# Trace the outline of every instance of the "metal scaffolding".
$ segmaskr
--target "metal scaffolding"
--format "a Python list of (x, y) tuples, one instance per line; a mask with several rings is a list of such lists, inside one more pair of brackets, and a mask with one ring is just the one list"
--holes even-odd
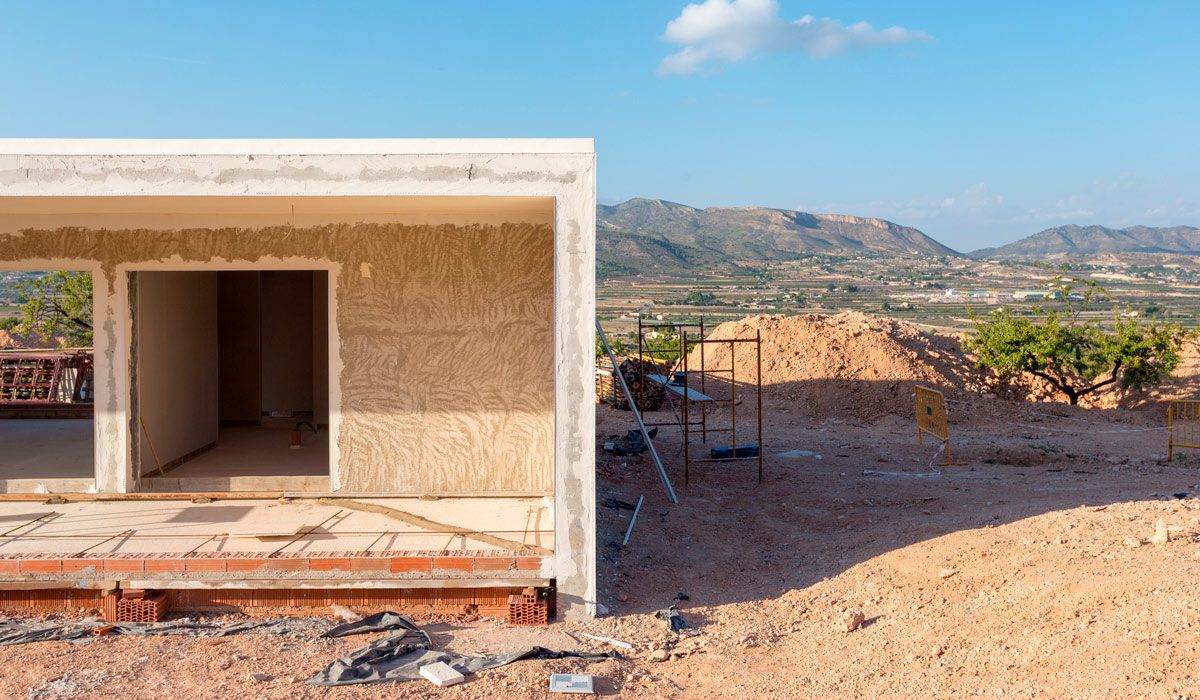
[[(643, 324), (640, 317), (638, 323), (638, 356), (656, 359), (678, 355), (665, 363), (665, 374), (644, 374), (645, 363), (639, 363), (638, 388), (653, 384), (666, 390), (669, 404), (677, 419), (673, 422), (646, 422), (647, 426), (680, 426), (682, 434), (685, 485), (689, 483), (692, 463), (703, 463), (756, 461), (758, 483), (763, 479), (761, 334), (757, 331), (754, 338), (705, 339), (705, 323), (702, 316), (698, 323), (671, 323)], [(749, 444), (739, 440), (738, 418), (738, 401), (737, 347), (752, 343), (754, 352), (755, 428), (757, 443)], [(691, 439), (697, 432), (703, 445), (707, 445), (710, 433), (729, 434), (730, 446), (711, 449), (708, 457), (692, 457)], [(646, 342), (645, 333), (659, 329), (670, 329), (671, 333), (678, 336), (678, 348), (651, 349)], [(707, 348), (713, 345), (728, 345), (729, 368), (709, 367)], [(725, 404), (729, 407), (729, 427), (714, 427), (709, 420), (710, 410)], [(718, 389), (726, 376), (728, 381), (729, 398), (709, 396), (709, 384)], [(699, 365), (689, 365), (689, 355), (698, 348)], [(678, 411), (672, 396), (679, 399)]]

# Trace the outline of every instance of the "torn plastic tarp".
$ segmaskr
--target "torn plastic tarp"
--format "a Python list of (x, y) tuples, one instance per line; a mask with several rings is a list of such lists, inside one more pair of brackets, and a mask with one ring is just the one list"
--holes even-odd
[(153, 624), (127, 623), (81, 622), (62, 625), (28, 625), (8, 620), (0, 620), (0, 646), (12, 645), (43, 641), (66, 641), (89, 640), (97, 638), (95, 632), (99, 628), (112, 628), (105, 634), (138, 636), (151, 635), (179, 635), (219, 637), (257, 630), (263, 633), (284, 634), (300, 634), (292, 628), (300, 624), (310, 625), (321, 621), (284, 619), (264, 622), (245, 622), (223, 625), (179, 621)]
[(656, 613), (656, 617), (667, 622), (673, 632), (681, 636), (689, 637), (699, 635), (700, 631), (692, 627), (682, 616), (680, 612), (674, 605), (667, 609), (661, 610)]
[(390, 612), (375, 614), (361, 621), (340, 626), (328, 631), (326, 636), (339, 637), (384, 630), (400, 630), (338, 659), (306, 681), (307, 685), (328, 686), (419, 680), (423, 678), (418, 672), (421, 667), (438, 662), (445, 663), (464, 675), (502, 666), (524, 659), (546, 659), (579, 658), (592, 662), (621, 657), (614, 652), (601, 654), (555, 651), (537, 647), (507, 654), (483, 656), (467, 656), (430, 649), (431, 642), (427, 634), (406, 616)]
[[(646, 451), (648, 447), (645, 437), (640, 430), (631, 430), (627, 432), (622, 444), (618, 443), (605, 443), (605, 447), (606, 451), (619, 456), (632, 456)], [(658, 429), (655, 427), (648, 430), (648, 434), (651, 440), (656, 437)]]

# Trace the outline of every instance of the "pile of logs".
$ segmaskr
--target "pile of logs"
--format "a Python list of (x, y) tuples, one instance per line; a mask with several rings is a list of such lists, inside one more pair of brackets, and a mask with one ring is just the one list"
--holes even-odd
[[(661, 409), (665, 400), (665, 390), (660, 386), (642, 378), (644, 374), (667, 374), (670, 368), (667, 364), (650, 358), (618, 357), (620, 370), (630, 391), (638, 405), (640, 411)], [(607, 358), (602, 358), (597, 367), (597, 394), (599, 398), (620, 410), (629, 410), (629, 403), (619, 383), (615, 379), (610, 363)]]

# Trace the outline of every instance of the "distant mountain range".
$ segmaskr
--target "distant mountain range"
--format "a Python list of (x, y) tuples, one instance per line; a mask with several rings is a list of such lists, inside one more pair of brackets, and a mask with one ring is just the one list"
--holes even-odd
[(717, 208), (701, 209), (661, 200), (633, 199), (620, 204), (597, 206), (597, 241), (598, 273), (601, 277), (652, 271), (681, 271), (691, 269), (713, 269), (739, 262), (760, 262), (796, 259), (807, 254), (914, 256), (959, 256), (956, 252), (915, 229), (878, 219), (753, 207)]
[[(621, 204), (597, 206), (597, 273), (601, 278), (649, 273), (685, 274), (726, 269), (738, 264), (793, 260), (812, 254), (887, 256), (891, 257), (962, 256), (916, 229), (879, 219), (756, 207), (698, 208), (660, 200), (632, 199)], [(1069, 225), (1048, 229), (1004, 246), (975, 250), (969, 257), (1008, 260), (1048, 261), (1115, 253), (1148, 253), (1200, 255), (1200, 229), (1187, 226), (1156, 228), (1142, 226), (1114, 229), (1096, 225), (1088, 226)]]
[(1048, 229), (1005, 246), (981, 249), (970, 253), (971, 257), (1010, 260), (1046, 260), (1072, 258), (1107, 253), (1167, 253), (1200, 255), (1200, 229), (1187, 226), (1160, 228), (1137, 226), (1121, 229), (1114, 229), (1096, 225), (1086, 226), (1068, 225)]

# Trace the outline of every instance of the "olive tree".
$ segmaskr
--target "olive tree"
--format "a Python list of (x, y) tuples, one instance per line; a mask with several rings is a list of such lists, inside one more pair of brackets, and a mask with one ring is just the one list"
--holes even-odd
[(93, 329), (92, 274), (84, 272), (55, 271), (31, 278), (16, 286), (17, 292), (26, 299), (22, 306), (23, 316), (21, 324), (22, 331), (46, 339), (62, 335), (68, 344), (75, 347), (87, 347), (92, 345)]
[[(1135, 314), (1125, 318), (1117, 311), (1110, 329), (1103, 327), (1097, 319), (1082, 316), (1096, 296), (1112, 297), (1093, 280), (1066, 280), (1061, 273), (1052, 280), (1046, 301), (1056, 296), (1065, 302), (1063, 311), (1035, 305), (1032, 317), (1018, 316), (1008, 309), (1001, 309), (982, 319), (974, 319), (974, 333), (965, 342), (966, 348), (977, 354), (976, 366), (991, 368), (1003, 374), (1028, 374), (1042, 378), (1068, 398), (1070, 404), (1077, 405), (1080, 398), (1111, 386), (1140, 390), (1167, 380), (1180, 361), (1179, 351), (1187, 334), (1176, 325), (1155, 319), (1142, 323)], [(1079, 283), (1084, 285), (1082, 294), (1072, 292)]]

